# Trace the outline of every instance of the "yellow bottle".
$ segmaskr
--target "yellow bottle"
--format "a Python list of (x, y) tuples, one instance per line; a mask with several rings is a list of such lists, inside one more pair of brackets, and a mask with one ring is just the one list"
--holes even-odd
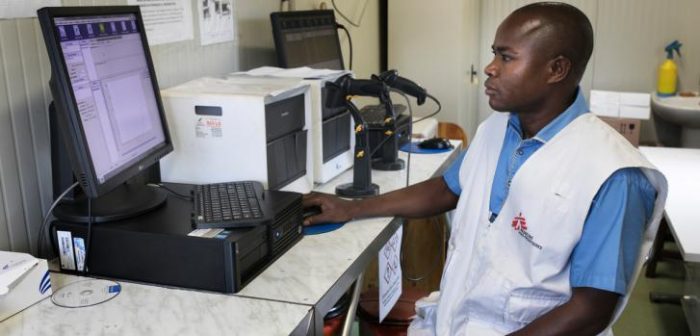
[(676, 51), (680, 58), (680, 48), (682, 44), (675, 40), (665, 48), (667, 54), (667, 58), (660, 66), (658, 71), (657, 92), (658, 96), (674, 96), (677, 92), (678, 72), (678, 68), (676, 64), (673, 60), (673, 51)]

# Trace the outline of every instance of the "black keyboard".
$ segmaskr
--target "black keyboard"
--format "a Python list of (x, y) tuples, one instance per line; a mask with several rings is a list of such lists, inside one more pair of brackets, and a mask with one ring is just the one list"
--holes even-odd
[(194, 211), (193, 220), (195, 228), (225, 228), (254, 226), (260, 223), (263, 215), (258, 197), (263, 191), (263, 187), (261, 183), (252, 181), (243, 181), (239, 182), (232, 182), (198, 185), (194, 187)]

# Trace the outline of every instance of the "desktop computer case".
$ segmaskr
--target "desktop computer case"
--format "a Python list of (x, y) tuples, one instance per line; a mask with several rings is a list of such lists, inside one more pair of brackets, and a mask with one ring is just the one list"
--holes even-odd
[(308, 193), (313, 187), (312, 142), (309, 135), (310, 115), (310, 97), (308, 85), (296, 80), (272, 83), (238, 83), (221, 79), (204, 77), (161, 91), (162, 99), (173, 141), (174, 151), (161, 160), (161, 179), (166, 182), (200, 184), (247, 180), (260, 181), (268, 189)]
[[(129, 219), (92, 225), (87, 258), (88, 274), (155, 284), (228, 293), (236, 293), (275, 260), (302, 238), (301, 195), (297, 193), (273, 191), (265, 191), (265, 197), (273, 198), (277, 209), (272, 209), (275, 214), (272, 220), (251, 228), (194, 230), (191, 223), (192, 202), (169, 195), (165, 205), (152, 212)], [(52, 244), (61, 258), (72, 258), (71, 266), (61, 262), (62, 272), (79, 273), (81, 260), (85, 260), (84, 250), (80, 251), (87, 244), (87, 225), (55, 220), (51, 225)], [(181, 184), (168, 184), (168, 187), (187, 195), (193, 186)]]
[(291, 80), (301, 80), (303, 84), (308, 84), (310, 88), (311, 112), (311, 136), (313, 152), (312, 157), (313, 161), (314, 183), (325, 183), (352, 167), (354, 162), (353, 153), (355, 138), (353, 131), (354, 123), (349, 112), (344, 108), (326, 108), (325, 103), (325, 83), (334, 81), (339, 77), (350, 73), (345, 71), (312, 79), (282, 77), (264, 76), (253, 76), (240, 73), (233, 73), (228, 76), (229, 80), (242, 83), (266, 83), (283, 82)]

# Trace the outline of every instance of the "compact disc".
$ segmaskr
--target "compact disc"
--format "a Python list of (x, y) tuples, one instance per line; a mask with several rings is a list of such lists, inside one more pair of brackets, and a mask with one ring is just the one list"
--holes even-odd
[(58, 306), (69, 308), (75, 308), (91, 306), (107, 301), (117, 296), (121, 291), (121, 287), (119, 283), (110, 280), (98, 279), (88, 279), (69, 284), (56, 290), (51, 297), (52, 302)]

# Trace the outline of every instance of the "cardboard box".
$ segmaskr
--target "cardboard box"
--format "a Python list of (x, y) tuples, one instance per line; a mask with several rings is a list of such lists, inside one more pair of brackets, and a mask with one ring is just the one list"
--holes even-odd
[(605, 117), (643, 119), (645, 120), (650, 119), (650, 94), (646, 93), (638, 93), (591, 90), (590, 97), (590, 111), (600, 116)]
[(12, 252), (0, 251), (0, 278), (2, 281), (2, 291), (5, 294), (0, 294), (0, 322), (12, 316), (52, 294), (51, 284), (47, 261), (42, 259), (37, 259), (28, 254)]
[(637, 148), (639, 145), (641, 123), (641, 119), (623, 118), (619, 118), (599, 116), (599, 118), (605, 122), (622, 135), (633, 145)]

